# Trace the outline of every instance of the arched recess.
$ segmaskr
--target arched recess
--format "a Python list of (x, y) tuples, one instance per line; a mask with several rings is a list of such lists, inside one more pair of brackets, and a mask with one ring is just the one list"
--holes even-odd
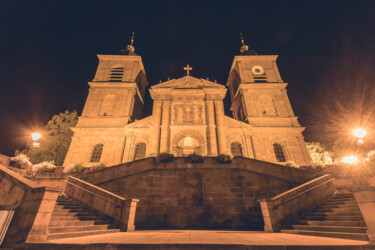
[(204, 138), (198, 131), (192, 130), (183, 130), (178, 133), (173, 137), (171, 146), (172, 146), (171, 152), (178, 156), (178, 142), (182, 139), (186, 137), (190, 137), (194, 139), (199, 143), (200, 147), (200, 154), (205, 155), (206, 153), (206, 142)]
[(232, 142), (231, 145), (231, 153), (234, 157), (237, 156), (243, 156), (242, 146), (241, 143), (236, 142)]
[(90, 162), (100, 162), (101, 157), (103, 149), (103, 144), (96, 144), (93, 148), (91, 153)]
[(142, 142), (137, 144), (136, 143), (134, 154), (134, 160), (137, 160), (145, 158), (146, 152), (146, 144)]

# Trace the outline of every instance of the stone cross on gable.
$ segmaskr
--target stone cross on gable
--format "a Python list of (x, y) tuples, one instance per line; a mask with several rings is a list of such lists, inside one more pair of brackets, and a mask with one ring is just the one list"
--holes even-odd
[(187, 71), (187, 75), (188, 77), (190, 72), (189, 71), (193, 69), (191, 66), (190, 68), (188, 63), (186, 68), (185, 66), (184, 69), (185, 70)]

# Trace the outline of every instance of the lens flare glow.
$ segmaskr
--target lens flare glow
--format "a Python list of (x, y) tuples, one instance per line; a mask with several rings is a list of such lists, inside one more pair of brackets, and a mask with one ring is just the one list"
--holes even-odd
[(358, 137), (359, 138), (363, 138), (365, 136), (366, 132), (362, 129), (355, 129), (354, 131), (354, 135)]
[(38, 133), (34, 133), (31, 135), (33, 140), (36, 141), (40, 139), (41, 135)]
[(343, 158), (342, 161), (343, 163), (352, 164), (356, 163), (358, 160), (356, 156), (347, 156)]

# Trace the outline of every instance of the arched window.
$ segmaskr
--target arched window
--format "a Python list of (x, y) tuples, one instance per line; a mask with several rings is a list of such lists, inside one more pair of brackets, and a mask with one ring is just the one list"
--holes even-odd
[(278, 162), (284, 162), (286, 161), (286, 157), (285, 156), (284, 151), (281, 145), (277, 143), (274, 143), (273, 145), (276, 158)]
[(146, 144), (144, 143), (140, 143), (136, 145), (135, 149), (134, 160), (142, 159), (145, 158), (146, 150)]
[(233, 156), (242, 156), (242, 147), (240, 143), (234, 142), (232, 143), (231, 144), (231, 152)]
[(114, 82), (121, 82), (122, 80), (122, 79), (124, 72), (124, 68), (120, 67), (115, 67), (117, 68), (112, 68), (110, 73), (109, 80), (109, 81)]
[(103, 150), (103, 144), (98, 144), (94, 146), (91, 156), (90, 162), (100, 162), (101, 155)]

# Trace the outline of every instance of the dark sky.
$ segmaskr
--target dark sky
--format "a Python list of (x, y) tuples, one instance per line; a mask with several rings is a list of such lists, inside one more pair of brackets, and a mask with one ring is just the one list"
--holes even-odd
[[(349, 76), (356, 80), (359, 75), (370, 85), (375, 78), (375, 1), (219, 1), (89, 1), (26, 1), (0, 0), (0, 153), (11, 155), (16, 148), (22, 148), (31, 131), (40, 129), (54, 115), (67, 109), (81, 112), (88, 92), (87, 82), (93, 79), (98, 62), (96, 54), (116, 54), (129, 43), (130, 32), (135, 31), (135, 51), (142, 56), (150, 86), (170, 78), (183, 76), (182, 66), (189, 64), (194, 68), (192, 76), (209, 78), (225, 85), (234, 56), (238, 54), (240, 46), (239, 33), (243, 32), (247, 44), (259, 54), (279, 54), (278, 64), (283, 81), (288, 82), (288, 94), (301, 124), (307, 127), (305, 134), (307, 140), (324, 140), (325, 136), (317, 122), (325, 111), (319, 104), (331, 98), (330, 91), (345, 88), (350, 94), (351, 82), (346, 80)], [(144, 113), (151, 114), (149, 100)], [(228, 104), (225, 112), (230, 113)]]

